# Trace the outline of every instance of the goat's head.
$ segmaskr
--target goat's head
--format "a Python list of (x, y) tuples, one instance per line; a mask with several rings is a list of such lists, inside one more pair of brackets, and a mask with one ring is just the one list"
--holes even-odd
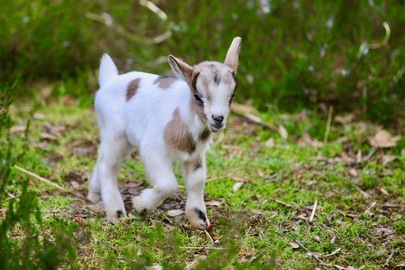
[(224, 63), (214, 62), (209, 61), (201, 63), (193, 67), (169, 54), (169, 64), (178, 77), (186, 81), (189, 85), (192, 92), (192, 106), (200, 118), (211, 131), (216, 132), (225, 128), (227, 118), (230, 111), (230, 106), (236, 90), (236, 74), (237, 70), (241, 39), (240, 37), (234, 38), (226, 56)]

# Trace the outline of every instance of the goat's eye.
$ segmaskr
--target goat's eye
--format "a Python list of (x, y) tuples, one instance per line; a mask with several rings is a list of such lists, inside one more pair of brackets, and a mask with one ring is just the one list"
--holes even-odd
[(195, 100), (202, 104), (203, 104), (203, 100), (199, 97), (201, 96), (195, 95), (194, 96)]

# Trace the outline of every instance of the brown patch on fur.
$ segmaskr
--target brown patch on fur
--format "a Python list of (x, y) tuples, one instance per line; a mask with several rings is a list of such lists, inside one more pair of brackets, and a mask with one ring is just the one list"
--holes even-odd
[(190, 107), (192, 111), (196, 112), (198, 116), (203, 123), (207, 123), (207, 119), (204, 113), (204, 105), (199, 103), (195, 100), (193, 96), (190, 99)]
[(178, 79), (175, 77), (162, 77), (162, 76), (155, 79), (154, 84), (155, 84), (159, 85), (157, 86), (163, 89), (167, 89)]
[(207, 127), (201, 134), (199, 138), (202, 142), (204, 142), (208, 139), (211, 134), (211, 133)]
[(128, 85), (126, 95), (126, 100), (129, 101), (136, 93), (139, 87), (139, 84), (141, 79), (139, 77), (138, 79), (132, 80)]
[(166, 145), (174, 149), (192, 154), (195, 150), (196, 144), (190, 132), (185, 124), (182, 120), (180, 116), (180, 112), (177, 107), (173, 114), (173, 118), (166, 126), (164, 132), (164, 138)]
[(184, 168), (187, 174), (189, 174), (198, 170), (202, 168), (203, 166), (203, 161), (201, 156), (197, 156), (194, 160), (190, 161), (185, 161), (184, 164)]

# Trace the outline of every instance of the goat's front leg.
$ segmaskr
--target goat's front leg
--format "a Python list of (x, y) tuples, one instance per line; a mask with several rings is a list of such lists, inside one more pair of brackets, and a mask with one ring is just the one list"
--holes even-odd
[(204, 189), (206, 178), (206, 174), (205, 155), (201, 155), (191, 161), (187, 161), (183, 163), (184, 176), (186, 180), (187, 191), (186, 214), (193, 228), (204, 230), (210, 225), (210, 223), (207, 217), (206, 208), (204, 201)]
[(144, 160), (145, 168), (150, 180), (151, 184), (153, 184), (153, 188), (146, 189), (138, 196), (133, 197), (133, 205), (136, 211), (140, 213), (154, 209), (162, 203), (164, 199), (166, 199), (177, 191), (178, 185), (177, 180), (173, 172), (171, 162), (163, 156), (155, 155), (152, 151), (146, 154), (140, 153), (143, 160)]

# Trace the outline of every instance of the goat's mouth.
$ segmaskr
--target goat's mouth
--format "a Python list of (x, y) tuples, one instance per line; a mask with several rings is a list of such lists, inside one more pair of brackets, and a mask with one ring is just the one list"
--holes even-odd
[(209, 127), (210, 125), (210, 130), (215, 133), (220, 131), (224, 129), (225, 125), (223, 124), (210, 124)]

